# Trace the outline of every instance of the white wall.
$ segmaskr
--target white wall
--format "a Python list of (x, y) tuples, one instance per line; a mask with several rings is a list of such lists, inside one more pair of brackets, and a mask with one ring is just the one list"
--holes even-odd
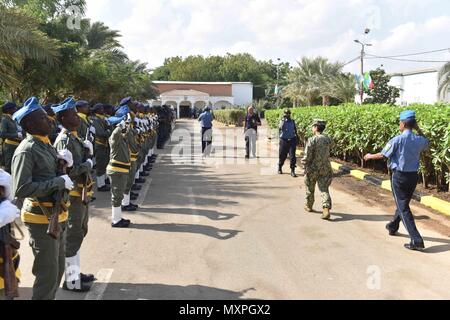
[(432, 104), (438, 102), (438, 84), (437, 71), (432, 73), (426, 73), (393, 77), (390, 84), (395, 86), (401, 89), (401, 96), (398, 100), (397, 103), (401, 105), (409, 105), (415, 103), (421, 103)]
[(234, 98), (234, 104), (239, 106), (244, 105), (251, 104), (253, 101), (253, 84), (249, 83), (233, 83), (232, 86), (232, 94)]

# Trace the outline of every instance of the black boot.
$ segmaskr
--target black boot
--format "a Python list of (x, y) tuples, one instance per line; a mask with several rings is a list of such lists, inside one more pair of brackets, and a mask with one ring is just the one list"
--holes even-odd
[(292, 169), (291, 171), (291, 175), (293, 178), (297, 178), (297, 176), (295, 172), (295, 169)]
[(140, 179), (135, 179), (135, 183), (138, 184), (143, 184), (147, 181), (143, 178), (138, 178)]
[(139, 191), (143, 188), (139, 185), (135, 184), (133, 185), (131, 190), (134, 191)]
[(105, 186), (102, 187), (97, 189), (98, 192), (110, 192), (111, 190), (110, 186), (105, 185)]
[(122, 206), (122, 211), (125, 212), (133, 212), (137, 211), (137, 209), (134, 205), (133, 207), (131, 204), (127, 206)]
[(80, 276), (81, 281), (84, 283), (91, 283), (97, 280), (93, 274), (85, 274), (81, 273)]
[(282, 175), (283, 174), (282, 167), (283, 166), (279, 166), (278, 173), (280, 175)]
[(130, 226), (131, 222), (132, 221), (128, 220), (122, 219), (122, 220), (115, 224), (112, 224), (112, 228), (128, 228)]
[(150, 174), (145, 171), (143, 171), (139, 173), (140, 177), (148, 177)]
[(87, 283), (85, 283), (81, 281), (74, 281), (71, 283), (71, 287), (69, 288), (66, 281), (64, 281), (63, 288), (63, 290), (75, 293), (85, 293), (90, 291), (91, 289), (91, 285)]

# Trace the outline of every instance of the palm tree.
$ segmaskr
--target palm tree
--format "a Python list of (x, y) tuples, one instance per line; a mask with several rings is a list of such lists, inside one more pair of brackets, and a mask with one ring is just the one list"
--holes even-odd
[(328, 82), (325, 87), (324, 91), (327, 95), (340, 101), (344, 103), (348, 103), (354, 101), (356, 93), (357, 95), (356, 82), (354, 76), (350, 74), (342, 74), (332, 78), (328, 80)]
[(121, 37), (118, 31), (112, 30), (102, 22), (95, 22), (92, 24), (88, 21), (88, 26), (86, 32), (85, 30), (85, 35), (87, 43), (87, 49), (91, 50), (106, 49), (112, 49), (123, 48), (117, 38)]
[(22, 66), (24, 61), (28, 58), (37, 60), (49, 64), (55, 64), (59, 55), (59, 42), (46, 36), (44, 33), (38, 30), (37, 25), (31, 18), (20, 12), (14, 9), (5, 7), (0, 4), (0, 86), (10, 88), (18, 83), (17, 72)]
[(439, 84), (438, 89), (439, 99), (445, 102), (448, 98), (448, 94), (450, 89), (450, 62), (443, 66), (439, 72), (438, 79), (439, 77)]
[(327, 58), (319, 57), (312, 59), (304, 57), (301, 61), (298, 62), (298, 67), (292, 70), (288, 77), (288, 85), (285, 92), (286, 96), (296, 101), (299, 101), (308, 105), (313, 105), (318, 98), (322, 98), (322, 105), (328, 105), (330, 97), (328, 87), (330, 80), (341, 75), (342, 64), (338, 63), (330, 63)]

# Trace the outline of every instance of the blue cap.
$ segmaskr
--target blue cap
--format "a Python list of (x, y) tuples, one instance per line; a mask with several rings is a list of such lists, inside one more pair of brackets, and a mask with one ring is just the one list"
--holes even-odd
[(105, 106), (101, 103), (98, 103), (94, 105), (91, 110), (94, 112), (99, 110), (100, 109), (104, 107)]
[(128, 107), (128, 106), (124, 105), (126, 106), (123, 106), (119, 107), (115, 113), (115, 116), (121, 118), (127, 116), (130, 111)]
[(5, 112), (12, 109), (17, 108), (17, 105), (13, 102), (7, 102), (3, 105), (2, 110), (4, 112)]
[(122, 99), (120, 103), (120, 106), (126, 105), (131, 102), (132, 102), (132, 97), (129, 97)]
[(89, 106), (89, 103), (88, 102), (83, 100), (80, 100), (76, 102), (75, 106), (76, 108), (80, 107)]
[(23, 107), (15, 113), (14, 112), (13, 118), (17, 123), (21, 124), (22, 120), (27, 116), (34, 112), (39, 110), (43, 110), (40, 104), (39, 105), (39, 100), (35, 97), (31, 97), (25, 102)]
[(411, 110), (409, 110), (402, 112), (400, 115), (400, 121), (406, 121), (411, 119), (415, 119), (416, 117), (416, 112)]
[(71, 97), (69, 97), (60, 104), (55, 106), (56, 107), (52, 107), (53, 112), (56, 114), (70, 109), (74, 109), (75, 107), (75, 100)]

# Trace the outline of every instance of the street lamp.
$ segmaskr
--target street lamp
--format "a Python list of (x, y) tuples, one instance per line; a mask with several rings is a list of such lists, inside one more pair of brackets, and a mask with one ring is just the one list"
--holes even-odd
[[(361, 63), (361, 75), (364, 76), (364, 63), (365, 51), (365, 47), (371, 47), (372, 45), (373, 44), (364, 43), (357, 39), (353, 41), (354, 42), (361, 45), (362, 49), (361, 50), (361, 57), (360, 55)], [(361, 100), (361, 104), (363, 104), (364, 94), (364, 86), (361, 86), (360, 94)]]

